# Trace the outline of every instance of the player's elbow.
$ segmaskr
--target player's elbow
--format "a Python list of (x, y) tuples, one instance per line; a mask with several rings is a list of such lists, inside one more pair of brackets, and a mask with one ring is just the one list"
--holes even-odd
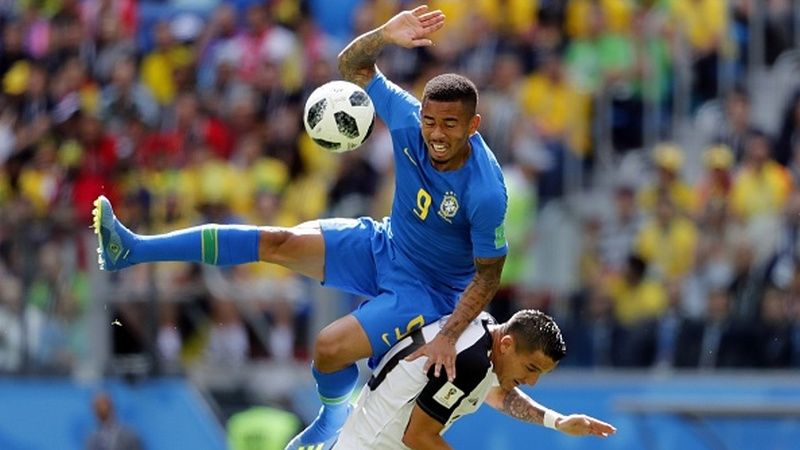
[(402, 443), (409, 448), (413, 450), (419, 450), (424, 449), (425, 442), (429, 442), (432, 440), (425, 438), (421, 432), (415, 431), (410, 428), (407, 428), (404, 434), (402, 439)]
[(417, 450), (419, 448), (417, 445), (417, 439), (413, 434), (406, 431), (407, 432), (403, 435), (402, 442), (404, 445), (413, 450)]

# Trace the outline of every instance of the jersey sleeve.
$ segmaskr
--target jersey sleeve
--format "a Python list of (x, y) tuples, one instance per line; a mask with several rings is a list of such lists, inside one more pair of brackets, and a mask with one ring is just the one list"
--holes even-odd
[(409, 93), (388, 79), (378, 70), (376, 74), (367, 86), (366, 91), (369, 95), (373, 103), (377, 114), (386, 124), (388, 128), (392, 131), (420, 124), (420, 102)]
[[(416, 403), (420, 408), (433, 418), (444, 425), (449, 421), (453, 413), (458, 407), (461, 401), (467, 397), (483, 380), (491, 366), (487, 353), (490, 343), (484, 343), (476, 345), (458, 354), (456, 360), (456, 370), (457, 376), (453, 382), (449, 382), (445, 374), (441, 372), (440, 377), (434, 377), (434, 367), (429, 370), (427, 383), (417, 398)], [(481, 339), (490, 339), (488, 334)]]
[(475, 257), (498, 257), (506, 255), (508, 251), (508, 246), (505, 234), (504, 222), (506, 214), (508, 199), (505, 189), (499, 189), (493, 192), (486, 192), (477, 199), (471, 212), (471, 238), (473, 245), (473, 253)]

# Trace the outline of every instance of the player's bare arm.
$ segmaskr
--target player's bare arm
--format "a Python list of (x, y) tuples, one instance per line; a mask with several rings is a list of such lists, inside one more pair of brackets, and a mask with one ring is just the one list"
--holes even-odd
[(408, 48), (432, 45), (432, 41), (426, 37), (444, 26), (444, 14), (439, 10), (429, 11), (425, 4), (412, 10), (399, 13), (393, 17), (383, 25), (354, 39), (338, 56), (338, 68), (343, 78), (365, 88), (376, 72), (376, 61), (382, 49), (387, 45), (393, 44)]
[(405, 445), (413, 450), (451, 450), (452, 448), (440, 435), (443, 425), (428, 414), (417, 405), (415, 405), (408, 422), (402, 441)]
[[(545, 425), (545, 416), (549, 409), (536, 402), (518, 388), (507, 391), (498, 387), (491, 390), (486, 399), (486, 403), (495, 409), (517, 419), (539, 425)], [(566, 416), (551, 412), (557, 416), (554, 422), (555, 429), (569, 435), (576, 436), (584, 436), (591, 435), (601, 437), (607, 437), (616, 432), (616, 428), (609, 424), (582, 414), (574, 414)]]
[(439, 377), (441, 367), (444, 367), (449, 380), (453, 381), (456, 377), (455, 362), (456, 355), (455, 348), (456, 341), (470, 322), (476, 318), (491, 301), (499, 288), (502, 271), (506, 256), (491, 258), (475, 258), (476, 272), (472, 280), (463, 293), (453, 313), (443, 328), (432, 341), (426, 344), (405, 359), (411, 361), (422, 356), (428, 357), (423, 369), (426, 373), (432, 365), (434, 369), (434, 376)]
[(476, 272), (471, 282), (464, 291), (453, 313), (439, 334), (455, 343), (468, 324), (478, 316), (491, 301), (499, 289), (503, 266), (506, 258), (503, 256), (494, 258), (475, 258)]
[(368, 32), (360, 36), (351, 42), (338, 56), (338, 68), (344, 80), (352, 82), (364, 88), (374, 76), (376, 72), (376, 68), (375, 64), (380, 53), (386, 44), (386, 41), (380, 28)]

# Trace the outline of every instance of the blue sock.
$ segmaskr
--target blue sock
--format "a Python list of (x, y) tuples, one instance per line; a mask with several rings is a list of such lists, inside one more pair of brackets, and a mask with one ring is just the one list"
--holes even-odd
[(131, 251), (130, 259), (132, 263), (137, 263), (163, 261), (179, 261), (196, 262), (221, 266), (255, 262), (259, 260), (259, 244), (260, 236), (259, 228), (254, 226), (230, 225), (219, 225), (213, 224), (184, 229), (165, 234), (149, 236), (137, 236), (135, 247)]
[(321, 400), (324, 406), (331, 406), (346, 405), (358, 380), (358, 368), (354, 363), (340, 370), (329, 373), (323, 373), (318, 371), (316, 367), (312, 366), (312, 373), (317, 383), (317, 389)]
[(299, 442), (306, 443), (315, 443), (325, 441), (336, 435), (344, 424), (350, 412), (349, 400), (358, 379), (358, 368), (353, 364), (333, 373), (322, 373), (312, 366), (312, 373), (317, 382), (317, 389), (323, 405), (317, 418), (299, 435)]

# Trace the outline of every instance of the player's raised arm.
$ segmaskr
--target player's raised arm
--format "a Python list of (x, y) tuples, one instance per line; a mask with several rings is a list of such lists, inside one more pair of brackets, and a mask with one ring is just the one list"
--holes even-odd
[(408, 48), (433, 45), (428, 36), (439, 29), (444, 25), (444, 14), (439, 10), (429, 11), (425, 4), (412, 10), (402, 12), (396, 15), (380, 27), (363, 34), (352, 41), (338, 56), (338, 68), (343, 78), (365, 88), (376, 72), (375, 64), (382, 49), (387, 45), (393, 44)]
[(601, 437), (607, 437), (616, 432), (616, 428), (609, 424), (582, 414), (575, 414), (564, 416), (549, 409), (539, 404), (518, 388), (507, 391), (499, 387), (494, 387), (487, 396), (486, 403), (495, 409), (520, 420), (548, 427), (573, 436), (586, 436), (591, 435)]

